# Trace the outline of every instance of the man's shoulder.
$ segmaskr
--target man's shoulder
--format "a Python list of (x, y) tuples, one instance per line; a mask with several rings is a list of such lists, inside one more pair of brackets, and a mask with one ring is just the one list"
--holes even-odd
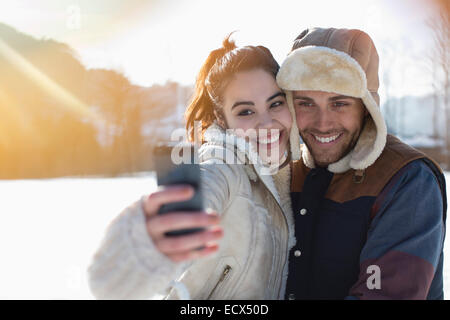
[(427, 155), (402, 141), (393, 135), (388, 135), (385, 149), (380, 157), (374, 165), (377, 167), (382, 167), (389, 166), (396, 176), (400, 171), (414, 175), (424, 175), (433, 176), (438, 180), (438, 184), (445, 188), (443, 172), (438, 163)]
[[(332, 181), (327, 194), (338, 202), (342, 202), (362, 196), (377, 196), (393, 178), (406, 173), (413, 175), (422, 171), (426, 174), (430, 175), (432, 174), (437, 177), (442, 176), (442, 171), (437, 163), (422, 152), (403, 142), (393, 135), (388, 135), (385, 147), (379, 158), (370, 166), (365, 170), (363, 183), (356, 184), (353, 178), (354, 170), (350, 170), (341, 174), (336, 174)], [(292, 172), (291, 191), (301, 192), (304, 181), (310, 170), (301, 159), (292, 163)], [(439, 184), (444, 186), (443, 177)]]
[[(447, 203), (445, 185), (445, 179), (442, 172), (438, 166), (429, 158), (425, 156), (411, 161), (407, 163), (397, 171), (383, 188), (375, 201), (374, 208), (378, 208), (382, 207), (382, 203), (388, 203), (393, 199), (402, 199), (401, 202), (408, 206), (415, 207), (418, 202), (427, 202), (429, 206), (427, 215), (432, 211), (441, 216), (443, 211), (443, 220), (446, 221), (446, 213)], [(371, 213), (371, 219), (375, 215), (377, 210)], [(432, 207), (437, 209), (433, 211)]]
[(393, 135), (387, 134), (386, 145), (380, 157), (381, 158), (397, 159), (395, 160), (400, 161), (406, 160), (413, 161), (410, 159), (417, 159), (426, 157), (426, 155), (422, 152), (407, 144), (402, 141), (397, 137)]
[(393, 135), (388, 135), (385, 147), (379, 158), (371, 166), (366, 169), (367, 177), (372, 177), (373, 183), (377, 184), (381, 190), (387, 182), (391, 180), (393, 176), (397, 175), (400, 171), (404, 172), (408, 166), (408, 170), (413, 170), (417, 166), (426, 170), (426, 163), (422, 159), (426, 159), (434, 164), (434, 161), (430, 159), (422, 152), (403, 142)]
[[(430, 162), (427, 162), (427, 158), (419, 158), (408, 163), (403, 167), (396, 173), (395, 177), (399, 178), (396, 180), (403, 180), (407, 182), (411, 182), (416, 183), (420, 181), (427, 184), (434, 184), (440, 181), (437, 181), (436, 173), (435, 172), (430, 165)], [(439, 183), (436, 184), (438, 187)]]

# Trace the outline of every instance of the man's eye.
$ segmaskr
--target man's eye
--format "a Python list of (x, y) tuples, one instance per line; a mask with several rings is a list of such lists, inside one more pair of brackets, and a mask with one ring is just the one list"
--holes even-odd
[(343, 107), (349, 105), (349, 104), (350, 103), (337, 101), (333, 103), (333, 106), (336, 107)]
[(313, 103), (312, 102), (300, 101), (302, 102), (298, 102), (297, 105), (301, 107), (312, 107), (313, 105)]
[(247, 116), (252, 114), (254, 113), (250, 110), (242, 110), (244, 111), (240, 111), (238, 114), (238, 116)]

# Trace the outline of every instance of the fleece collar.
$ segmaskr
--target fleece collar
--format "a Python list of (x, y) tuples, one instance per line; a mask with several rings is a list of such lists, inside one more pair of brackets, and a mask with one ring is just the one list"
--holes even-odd
[[(372, 165), (381, 154), (386, 143), (387, 129), (381, 112), (372, 94), (367, 88), (366, 74), (357, 61), (347, 54), (331, 48), (318, 46), (305, 46), (292, 51), (284, 61), (277, 75), (277, 82), (280, 87), (287, 92), (287, 98), (294, 119), (296, 119), (293, 106), (292, 91), (301, 90), (310, 90), (331, 92), (354, 97), (361, 98), (370, 115), (366, 122), (357, 144), (349, 154), (335, 163), (329, 165), (328, 170), (335, 173), (342, 173), (350, 169), (363, 170)], [(314, 161), (307, 147), (302, 145), (301, 156), (306, 166), (311, 168), (315, 167)], [(299, 132), (291, 133), (291, 138), (298, 139)]]

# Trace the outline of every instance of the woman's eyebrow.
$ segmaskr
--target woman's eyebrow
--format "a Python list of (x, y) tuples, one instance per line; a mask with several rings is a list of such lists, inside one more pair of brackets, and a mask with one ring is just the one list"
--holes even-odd
[(268, 102), (273, 99), (277, 97), (281, 96), (285, 97), (287, 95), (284, 92), (280, 91), (271, 96), (266, 100)]
[[(231, 109), (240, 105), (251, 105), (251, 106), (255, 105), (254, 102), (250, 101), (237, 101), (232, 105)], [(280, 91), (270, 96), (266, 101), (268, 102), (279, 96), (285, 96), (286, 94), (284, 92)]]
[(238, 101), (234, 103), (231, 108), (232, 109), (240, 105), (249, 105), (253, 106), (255, 104), (251, 101)]

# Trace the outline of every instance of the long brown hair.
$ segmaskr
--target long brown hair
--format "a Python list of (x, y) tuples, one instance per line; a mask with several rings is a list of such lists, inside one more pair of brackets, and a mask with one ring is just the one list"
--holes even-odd
[(195, 90), (190, 103), (185, 113), (186, 123), (186, 127), (190, 141), (194, 141), (194, 123), (200, 120), (202, 124), (201, 131), (201, 138), (203, 141), (203, 135), (205, 131), (213, 122), (216, 118), (214, 111), (221, 113), (219, 108), (222, 102), (222, 97), (223, 91), (235, 73), (261, 68), (275, 77), (279, 69), (279, 65), (274, 58), (269, 50), (262, 46), (251, 46), (237, 47), (234, 42), (230, 38), (231, 34), (224, 39), (221, 47), (211, 52), (202, 66), (196, 80)]

